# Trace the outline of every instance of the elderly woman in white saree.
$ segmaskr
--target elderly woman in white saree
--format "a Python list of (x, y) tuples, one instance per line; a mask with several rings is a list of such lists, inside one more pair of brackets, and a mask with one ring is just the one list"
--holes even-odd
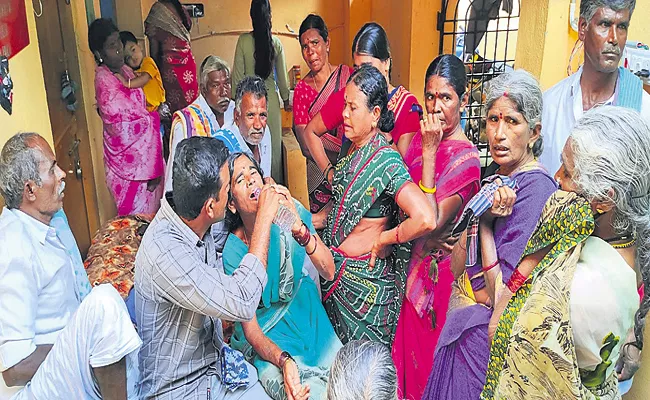
[[(490, 333), (493, 338), (486, 382), (481, 399), (563, 398), (598, 399), (620, 399), (618, 381), (629, 379), (638, 368), (646, 314), (650, 305), (650, 183), (650, 128), (635, 111), (607, 106), (591, 110), (577, 123), (562, 153), (562, 166), (555, 176), (563, 190), (551, 196), (521, 261), (509, 282), (498, 291)], [(641, 273), (646, 291), (639, 307), (636, 273)]]

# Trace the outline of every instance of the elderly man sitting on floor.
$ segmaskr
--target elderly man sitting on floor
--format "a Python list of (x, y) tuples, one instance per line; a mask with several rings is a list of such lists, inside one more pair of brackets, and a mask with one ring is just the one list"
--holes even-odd
[(62, 212), (65, 173), (58, 166), (51, 148), (42, 137), (34, 133), (19, 133), (8, 140), (0, 154), (0, 191), (6, 203), (0, 218), (0, 370), (3, 378), (0, 382), (0, 398), (24, 399), (31, 398), (64, 399), (117, 399), (136, 398), (137, 370), (137, 351), (141, 342), (130, 321), (125, 304), (111, 285), (101, 285), (91, 291), (79, 254), (66, 226)]

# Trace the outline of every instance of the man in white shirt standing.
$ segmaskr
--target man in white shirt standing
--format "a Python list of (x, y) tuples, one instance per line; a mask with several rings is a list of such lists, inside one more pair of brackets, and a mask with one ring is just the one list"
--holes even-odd
[(558, 170), (560, 165), (560, 156), (566, 141), (576, 123), (587, 110), (599, 105), (615, 105), (634, 109), (639, 112), (646, 121), (650, 122), (650, 95), (644, 92), (642, 82), (628, 70), (618, 67), (626, 42), (629, 24), (635, 7), (636, 0), (582, 0), (580, 4), (579, 37), (584, 43), (584, 65), (574, 74), (566, 78), (545, 92), (542, 119), (542, 133), (544, 137), (544, 150), (540, 158), (543, 165), (552, 173)]
[(42, 137), (34, 133), (19, 133), (8, 140), (0, 154), (0, 191), (7, 205), (0, 216), (0, 369), (2, 376), (0, 383), (0, 399), (25, 399), (36, 398), (59, 399), (120, 399), (135, 398), (135, 386), (137, 382), (137, 351), (141, 342), (131, 322), (125, 305), (118, 293), (111, 285), (102, 285), (90, 291), (87, 279), (79, 279), (85, 272), (79, 258), (73, 256), (64, 238), (65, 233), (52, 219), (62, 210), (65, 173), (58, 166), (51, 148)]
[[(231, 99), (232, 93), (230, 69), (227, 63), (217, 56), (211, 55), (204, 59), (201, 65), (199, 77), (199, 85), (201, 93), (197, 100), (185, 108), (176, 112), (173, 117), (170, 142), (170, 154), (165, 173), (165, 192), (172, 191), (172, 168), (175, 151), (181, 140), (194, 136), (210, 136), (223, 141), (230, 152), (250, 151), (244, 139), (239, 132), (238, 122), (235, 121), (235, 114), (236, 102)], [(265, 139), (268, 143), (269, 149), (271, 143), (270, 132), (264, 119)], [(264, 169), (265, 177), (270, 175), (270, 168)]]

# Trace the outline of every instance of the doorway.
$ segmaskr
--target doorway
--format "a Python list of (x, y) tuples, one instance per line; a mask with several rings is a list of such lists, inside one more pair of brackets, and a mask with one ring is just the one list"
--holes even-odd
[(70, 226), (83, 257), (90, 246), (91, 235), (98, 225), (99, 216), (93, 180), (93, 166), (91, 157), (88, 127), (83, 105), (81, 78), (77, 48), (77, 40), (74, 32), (70, 0), (53, 0), (43, 7), (42, 12), (36, 15), (36, 22), (39, 46), (55, 151), (57, 162), (67, 174), (64, 207)]

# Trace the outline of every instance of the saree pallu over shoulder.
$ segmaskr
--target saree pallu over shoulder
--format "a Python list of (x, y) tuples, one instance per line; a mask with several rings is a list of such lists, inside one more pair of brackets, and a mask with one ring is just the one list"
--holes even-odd
[(155, 29), (160, 29), (168, 32), (178, 38), (190, 44), (191, 38), (190, 32), (187, 29), (169, 9), (163, 4), (157, 1), (152, 6), (148, 15), (145, 20), (145, 34), (153, 36)]
[(416, 97), (405, 88), (403, 86), (399, 86), (391, 93), (387, 107), (389, 110), (393, 111), (395, 118), (395, 125), (391, 133), (394, 141), (398, 142), (401, 136), (405, 134), (418, 132), (420, 125), (420, 119), (419, 114), (415, 108), (422, 109)]
[[(162, 176), (164, 172), (164, 163), (162, 153), (162, 140), (160, 134), (160, 120), (157, 112), (149, 112), (146, 108), (146, 101), (142, 89), (127, 89), (106, 66), (101, 66), (96, 69), (95, 85), (97, 106), (103, 123), (104, 149), (104, 163), (114, 174), (125, 180), (132, 181), (145, 181)], [(121, 73), (128, 78), (135, 78), (134, 72), (127, 66), (123, 66)]]
[[(166, 93), (166, 98), (172, 112), (182, 109), (194, 101), (200, 95), (196, 61), (191, 49), (191, 36), (189, 31), (177, 16), (163, 4), (156, 2), (152, 7), (145, 21), (145, 33), (149, 39), (159, 42), (161, 55), (158, 64)], [(186, 11), (184, 17), (189, 19)]]
[[(326, 244), (331, 247), (336, 267), (335, 280), (322, 282), (324, 304), (334, 328), (342, 342), (358, 339), (376, 340), (390, 346), (393, 339), (405, 286), (406, 269), (410, 255), (410, 243), (394, 246), (392, 255), (384, 259), (378, 259), (374, 269), (368, 269), (369, 254), (353, 258), (338, 249), (373, 204), (382, 196), (396, 198), (400, 190), (410, 179), (399, 154), (388, 146), (383, 136), (377, 135), (368, 143), (351, 154), (342, 157), (336, 166), (333, 188), (334, 194), (334, 207), (328, 217), (328, 223), (323, 236)], [(394, 199), (391, 209), (382, 211), (392, 219), (389, 229), (397, 224), (397, 208)]]
[[(335, 168), (335, 174), (333, 182), (334, 207), (328, 216), (328, 222), (324, 236), (328, 246), (339, 247), (370, 208), (383, 194), (387, 195), (395, 199), (399, 191), (406, 182), (411, 180), (400, 155), (390, 147), (382, 135), (376, 135), (370, 142), (350, 154), (341, 157)], [(397, 206), (390, 211), (393, 217), (397, 217)]]
[[(454, 222), (462, 212), (465, 205), (479, 189), (480, 175), (480, 162), (478, 150), (475, 145), (469, 142), (456, 140), (446, 140), (441, 142), (440, 146), (436, 154), (435, 178), (436, 186), (436, 200), (439, 204), (444, 200), (457, 194), (461, 196), (463, 203), (458, 214), (454, 219)], [(432, 259), (430, 254), (424, 255), (423, 248), (426, 242), (426, 238), (421, 238), (414, 243), (413, 252), (409, 266), (409, 275), (407, 287), (407, 295), (420, 317), (430, 310), (433, 302), (435, 282), (429, 275), (430, 266)], [(423, 164), (422, 153), (422, 137), (419, 131), (413, 138), (404, 158), (413, 182), (421, 181)], [(437, 261), (444, 257), (440, 254)]]
[[(448, 308), (454, 277), (450, 267), (450, 255), (438, 249), (427, 249), (428, 236), (414, 240), (409, 263), (405, 297), (401, 308), (397, 330), (392, 350), (392, 355), (398, 374), (399, 393), (406, 399), (422, 399), (433, 364), (436, 346), (442, 329), (446, 322)], [(461, 198), (462, 203), (450, 226), (458, 218), (465, 204), (479, 190), (480, 174), (480, 163), (478, 151), (472, 142), (448, 139), (442, 141), (437, 149), (434, 181), (437, 188), (435, 196), (438, 204), (456, 195)], [(414, 182), (420, 182), (423, 170), (423, 160), (422, 135), (419, 131), (413, 138), (404, 157), (405, 163)]]
[[(330, 75), (320, 92), (311, 87), (302, 79), (296, 87), (294, 98), (294, 121), (296, 125), (305, 125), (311, 120), (324, 108), (332, 94), (340, 90), (347, 82), (352, 72), (351, 68), (345, 65), (339, 65)], [(307, 158), (307, 183), (310, 200), (310, 209), (312, 213), (318, 212), (327, 205), (331, 197), (331, 187), (325, 178), (324, 173), (313, 160)], [(320, 138), (327, 156), (332, 165), (336, 164), (341, 148), (344, 136), (343, 124), (323, 134)]]
[(573, 277), (583, 244), (594, 230), (594, 218), (588, 202), (573, 193), (558, 191), (548, 199), (534, 234), (528, 243), (522, 258), (549, 247), (550, 251), (535, 268), (526, 283), (515, 293), (500, 318), (492, 344), (485, 386), (480, 399), (504, 399), (513, 400), (529, 398), (586, 399), (611, 399), (617, 397), (616, 377), (614, 373), (598, 387), (587, 388), (581, 380), (579, 371), (570, 318), (570, 293)]

